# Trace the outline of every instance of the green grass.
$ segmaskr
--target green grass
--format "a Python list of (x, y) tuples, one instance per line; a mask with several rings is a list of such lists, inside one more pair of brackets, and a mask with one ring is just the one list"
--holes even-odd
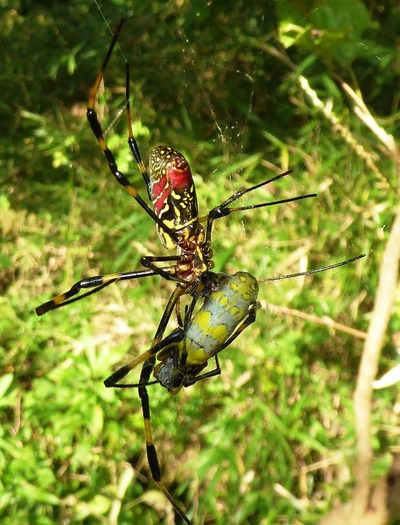
[[(187, 154), (193, 168), (202, 215), (236, 190), (257, 183), (290, 166), (295, 174), (244, 199), (246, 204), (317, 192), (319, 198), (234, 215), (216, 223), (213, 246), (217, 272), (249, 271), (259, 279), (323, 266), (366, 252), (366, 260), (315, 276), (259, 285), (262, 305), (256, 322), (221, 354), (222, 376), (196, 384), (174, 397), (158, 386), (149, 387), (155, 437), (165, 483), (196, 524), (315, 524), (324, 513), (330, 496), (344, 495), (355, 450), (352, 399), (362, 341), (339, 331), (275, 311), (270, 305), (283, 306), (365, 330), (374, 296), (379, 262), (396, 197), (308, 101), (291, 70), (261, 48), (273, 27), (256, 4), (228, 10), (186, 4), (180, 7), (154, 2), (152, 14), (137, 6), (120, 40), (123, 51), (133, 62), (132, 94), (138, 137), (145, 159), (151, 146), (165, 142)], [(0, 207), (1, 225), (0, 285), (1, 289), (0, 344), (2, 374), (0, 378), (0, 517), (3, 524), (104, 523), (175, 523), (172, 509), (152, 483), (144, 455), (143, 425), (137, 391), (105, 390), (103, 380), (129, 357), (147, 350), (173, 286), (156, 277), (113, 285), (87, 299), (37, 318), (33, 309), (85, 276), (139, 269), (142, 255), (164, 253), (151, 220), (114, 182), (84, 118), (86, 95), (106, 48), (110, 34), (90, 1), (71, 8), (54, 8), (45, 23), (40, 6), (29, 5), (27, 13), (7, 11), (5, 36), (9, 45), (4, 76), (14, 90), (5, 90), (1, 172)], [(397, 101), (390, 71), (381, 69), (368, 54), (343, 64), (327, 54), (329, 49), (300, 40), (290, 51), (292, 60), (301, 65), (310, 56), (315, 60), (302, 71), (323, 101), (331, 99), (334, 110), (356, 139), (371, 154), (381, 155), (375, 139), (352, 115), (342, 92), (332, 83), (332, 60), (338, 74), (356, 77), (372, 112), (382, 116), (382, 124), (394, 134)], [(392, 409), (393, 396), (385, 391), (377, 394), (373, 417), (374, 449), (384, 465), (387, 444), (394, 443), (397, 418)], [(116, 53), (106, 84), (103, 121), (112, 121), (123, 100), (124, 72), (122, 58)], [(127, 149), (124, 118), (120, 118), (109, 138), (123, 169), (129, 172), (131, 181), (147, 194)], [(378, 13), (370, 12), (377, 25), (361, 38), (376, 44), (382, 57), (394, 52), (384, 40)], [(377, 165), (391, 185), (396, 185), (394, 168), (385, 158), (376, 158)], [(41, 79), (33, 66), (33, 57), (40, 57), (51, 80)], [(105, 12), (112, 26), (119, 19), (119, 8)], [(121, 499), (116, 521), (110, 519), (111, 508)], [(394, 352), (388, 340), (385, 368)], [(31, 51), (24, 35), (29, 26), (32, 37)], [(124, 479), (132, 473), (128, 460), (134, 467), (131, 482), (124, 486)], [(15, 75), (15, 66), (25, 70), (26, 76)], [(283, 12), (277, 12), (277, 24), (283, 24)], [(391, 96), (392, 107), (380, 95)]]

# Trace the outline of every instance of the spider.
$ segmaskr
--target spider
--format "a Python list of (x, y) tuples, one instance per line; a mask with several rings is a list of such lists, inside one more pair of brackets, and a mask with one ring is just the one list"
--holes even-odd
[[(138, 384), (119, 383), (131, 370), (130, 366), (123, 366), (104, 381), (106, 387), (128, 388), (151, 384), (159, 383), (173, 394), (177, 394), (183, 386), (188, 387), (203, 379), (220, 374), (220, 369), (217, 355), (225, 348), (231, 344), (242, 331), (255, 321), (257, 311), (259, 307), (257, 300), (259, 286), (256, 278), (246, 272), (238, 272), (232, 276), (221, 273), (207, 272), (202, 275), (201, 290), (193, 297), (189, 306), (185, 311), (184, 322), (180, 320), (178, 328), (136, 359), (137, 364), (157, 355), (157, 359), (162, 362), (152, 370), (156, 381), (143, 383), (142, 379)], [(216, 357), (216, 368), (209, 372), (199, 375), (212, 357)], [(199, 298), (204, 298), (203, 305), (193, 317), (194, 309)]]
[[(361, 254), (348, 260), (320, 268), (303, 272), (258, 280), (248, 272), (238, 272), (232, 276), (220, 273), (204, 272), (201, 278), (201, 284), (185, 312), (184, 320), (179, 322), (179, 326), (147, 351), (133, 361), (114, 372), (104, 381), (105, 387), (124, 388), (138, 388), (145, 424), (146, 449), (150, 471), (154, 481), (171, 503), (178, 514), (187, 524), (192, 524), (161, 480), (161, 472), (156, 447), (153, 439), (149, 397), (146, 386), (159, 383), (175, 396), (183, 387), (188, 387), (204, 379), (221, 374), (218, 356), (220, 352), (226, 348), (249, 326), (256, 320), (256, 315), (260, 305), (257, 300), (260, 282), (273, 281), (314, 274), (349, 264), (365, 256)], [(120, 383), (132, 370), (132, 362), (135, 366), (144, 361), (139, 383)], [(215, 358), (215, 368), (207, 372), (203, 372), (211, 358)], [(199, 310), (194, 314), (196, 303), (201, 298), (205, 299)], [(156, 380), (150, 381), (151, 371)], [(156, 356), (159, 363), (155, 366)]]
[[(159, 383), (172, 394), (176, 394), (184, 387), (188, 387), (206, 378), (212, 377), (221, 373), (217, 357), (220, 352), (231, 344), (243, 330), (254, 323), (259, 306), (256, 300), (260, 283), (311, 275), (344, 266), (365, 257), (365, 253), (343, 261), (315, 269), (258, 280), (248, 272), (237, 272), (233, 277), (222, 273), (206, 272), (202, 275), (200, 285), (193, 294), (191, 305), (186, 309), (183, 323), (178, 311), (179, 327), (148, 350), (113, 373), (104, 381), (105, 387), (130, 388), (142, 386), (143, 380), (136, 384), (120, 383), (137, 365), (155, 356), (162, 362), (153, 368), (154, 382), (147, 381), (146, 385)], [(216, 358), (216, 369), (201, 375), (198, 375), (207, 365), (212, 356)], [(204, 298), (204, 302), (198, 313), (192, 316), (197, 302), (200, 298)]]
[[(205, 272), (202, 276), (202, 291), (194, 297), (186, 310), (183, 323), (169, 335), (153, 346), (143, 356), (144, 363), (138, 384), (129, 384), (119, 383), (130, 370), (130, 366), (121, 368), (104, 381), (106, 387), (128, 388), (137, 387), (141, 401), (144, 422), (147, 458), (153, 480), (171, 503), (177, 513), (187, 525), (191, 522), (162, 481), (159, 461), (153, 438), (150, 414), (150, 405), (148, 392), (146, 387), (151, 384), (159, 383), (173, 394), (177, 394), (183, 386), (187, 387), (203, 379), (219, 374), (220, 370), (217, 354), (225, 348), (248, 326), (255, 321), (256, 312), (259, 307), (257, 300), (258, 288), (257, 280), (249, 273), (239, 272), (232, 276), (219, 273)], [(212, 357), (215, 357), (216, 368), (208, 373), (200, 374)], [(193, 312), (199, 297), (204, 297), (203, 305), (193, 317)], [(150, 375), (153, 370), (156, 381), (149, 381)], [(156, 354), (161, 362), (154, 368)]]

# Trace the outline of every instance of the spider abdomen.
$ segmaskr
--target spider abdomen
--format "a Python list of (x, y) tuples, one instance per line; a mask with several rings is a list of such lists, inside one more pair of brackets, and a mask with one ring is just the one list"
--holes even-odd
[[(157, 146), (151, 152), (149, 158), (149, 194), (153, 204), (155, 213), (170, 229), (187, 238), (192, 234), (192, 230), (197, 228), (199, 214), (196, 193), (189, 163), (183, 155), (171, 147), (165, 146)], [(163, 244), (169, 250), (176, 249), (176, 240), (172, 239), (163, 228), (158, 227), (158, 233)]]

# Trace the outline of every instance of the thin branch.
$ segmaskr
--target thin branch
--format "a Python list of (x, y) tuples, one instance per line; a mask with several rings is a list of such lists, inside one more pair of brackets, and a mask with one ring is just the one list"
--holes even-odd
[(368, 505), (368, 498), (370, 490), (370, 474), (372, 458), (371, 433), (371, 421), (373, 382), (377, 373), (379, 360), (391, 313), (395, 292), (397, 288), (400, 256), (400, 211), (395, 218), (383, 256), (382, 264), (379, 273), (379, 279), (376, 299), (361, 360), (354, 400), (358, 452), (356, 470), (356, 484), (353, 497), (353, 516), (360, 516), (364, 513)]
[(364, 102), (346, 82), (337, 77), (340, 84), (344, 91), (348, 94), (355, 104), (353, 109), (358, 118), (373, 132), (380, 141), (389, 151), (393, 155), (396, 150), (396, 144), (393, 136), (380, 126), (378, 124), (366, 106)]
[(326, 316), (320, 317), (297, 310), (282, 306), (280, 306), (267, 302), (262, 302), (262, 306), (266, 306), (269, 310), (277, 313), (294, 317), (300, 318), (313, 323), (322, 325), (344, 333), (350, 334), (352, 336), (361, 339), (366, 339), (367, 335), (365, 332), (355, 329), (341, 323), (339, 323), (330, 318)]

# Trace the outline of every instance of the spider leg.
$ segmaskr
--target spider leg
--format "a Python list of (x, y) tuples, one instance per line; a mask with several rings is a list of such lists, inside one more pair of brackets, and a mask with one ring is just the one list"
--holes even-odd
[(259, 279), (259, 282), (265, 282), (282, 280), (296, 277), (305, 276), (311, 275), (343, 266), (349, 264), (358, 260), (362, 258), (366, 257), (366, 254), (361, 254), (351, 258), (344, 261), (315, 269), (308, 270), (301, 272), (272, 277), (270, 278), (265, 278)]
[[(159, 268), (153, 265), (151, 269), (101, 275), (83, 279), (77, 282), (66, 292), (42, 304), (35, 309), (38, 317), (50, 311), (72, 303), (97, 292), (115, 282), (126, 280), (131, 280), (154, 275), (160, 275), (169, 280), (174, 280), (173, 274), (173, 267)], [(91, 287), (91, 290), (76, 297), (72, 297), (79, 293), (82, 289), (87, 289)], [(170, 257), (160, 258), (161, 261), (174, 260), (177, 257)]]
[(179, 256), (145, 256), (141, 258), (141, 264), (145, 267), (168, 280), (172, 280), (187, 285), (187, 281), (181, 279), (173, 274), (176, 272), (175, 267), (171, 267), (169, 272), (164, 269), (157, 266), (157, 263), (168, 261), (178, 261), (180, 260)]
[(134, 157), (148, 189), (149, 198), (151, 201), (150, 186), (150, 178), (148, 173), (142, 160), (140, 152), (139, 147), (133, 133), (131, 112), (130, 107), (130, 69), (129, 62), (126, 62), (126, 111), (128, 131), (128, 144)]
[(308, 198), (312, 198), (317, 196), (317, 194), (309, 194), (281, 200), (234, 208), (229, 208), (229, 205), (239, 199), (244, 195), (266, 185), (276, 181), (292, 173), (293, 171), (289, 170), (248, 188), (236, 192), (222, 203), (211, 210), (207, 216), (201, 218), (199, 222), (203, 222), (207, 221), (206, 236), (207, 241), (211, 244), (211, 232), (214, 220), (227, 216), (234, 212), (243, 211), (296, 201)]
[(180, 287), (176, 287), (169, 299), (158, 327), (152, 343), (151, 348), (139, 356), (133, 359), (127, 364), (117, 370), (104, 381), (105, 387), (124, 388), (128, 388), (137, 385), (132, 385), (121, 383), (119, 382), (132, 370), (141, 363), (144, 363), (141, 374), (139, 384), (144, 383), (148, 383), (151, 373), (154, 367), (155, 360), (155, 356), (165, 345), (162, 340), (166, 329), (174, 308), (179, 309), (179, 302), (180, 298), (186, 291)]
[[(152, 345), (151, 348), (136, 358), (132, 360), (126, 365), (119, 368), (104, 381), (104, 385), (108, 388), (137, 388), (143, 385), (143, 384), (148, 385), (150, 376), (155, 364), (155, 355), (171, 344), (175, 343), (178, 341), (182, 340), (182, 331), (177, 330), (157, 343)], [(139, 383), (120, 383), (135, 367), (144, 362)], [(146, 375), (143, 375), (143, 368), (149, 367), (149, 373), (146, 380)], [(152, 363), (153, 368), (150, 369)]]
[[(127, 388), (137, 386), (142, 408), (146, 446), (146, 453), (150, 470), (153, 480), (169, 501), (177, 513), (187, 525), (191, 525), (191, 523), (164, 484), (161, 479), (161, 471), (157, 453), (153, 438), (151, 420), (149, 396), (146, 388), (155, 365), (156, 355), (166, 344), (162, 341), (168, 322), (174, 308), (178, 308), (180, 297), (184, 292), (181, 288), (177, 287), (171, 295), (155, 335), (151, 348), (143, 354), (115, 372), (108, 378), (104, 381), (105, 387), (110, 387)], [(139, 383), (136, 385), (128, 385), (119, 383), (129, 372), (141, 362), (143, 362)]]
[[(131, 195), (160, 228), (174, 239), (176, 239), (176, 233), (167, 226), (155, 213), (143, 199), (135, 188), (118, 168), (116, 160), (114, 155), (109, 148), (105, 139), (102, 127), (98, 119), (97, 114), (94, 108), (100, 84), (104, 76), (104, 73), (109, 61), (123, 25), (126, 19), (122, 18), (117, 27), (100, 70), (90, 91), (86, 115), (91, 128), (105, 156), (111, 172), (118, 183), (122, 185), (127, 192)], [(139, 155), (135, 154), (135, 158), (139, 169), (145, 180), (148, 180), (146, 169)], [(136, 152), (138, 152), (136, 141), (133, 140), (136, 145)]]
[(138, 391), (141, 402), (144, 424), (147, 457), (152, 477), (158, 487), (170, 502), (176, 512), (187, 525), (191, 525), (191, 521), (187, 517), (184, 512), (177, 503), (162, 481), (161, 478), (161, 471), (152, 431), (151, 420), (149, 397), (146, 386), (146, 384), (154, 367), (155, 361), (155, 356), (152, 356), (143, 364)]

